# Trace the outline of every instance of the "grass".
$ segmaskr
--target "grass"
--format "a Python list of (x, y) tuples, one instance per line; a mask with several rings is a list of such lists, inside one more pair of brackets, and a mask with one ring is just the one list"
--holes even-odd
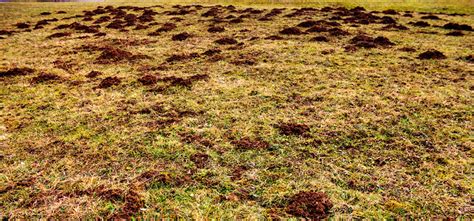
[[(301, 191), (325, 192), (334, 204), (329, 217), (386, 219), (409, 218), (473, 218), (472, 130), (473, 114), (473, 64), (457, 58), (473, 54), (473, 31), (461, 37), (446, 36), (447, 30), (436, 27), (418, 28), (406, 24), (410, 21), (419, 21), (422, 14), (414, 13), (414, 18), (395, 16), (399, 23), (410, 27), (408, 31), (389, 31), (380, 29), (385, 25), (375, 24), (352, 27), (345, 23), (342, 28), (350, 32), (351, 36), (329, 37), (331, 42), (321, 43), (308, 41), (317, 34), (285, 36), (283, 40), (268, 40), (264, 38), (303, 21), (305, 17), (286, 18), (287, 10), (273, 21), (262, 22), (249, 18), (238, 24), (225, 24), (225, 33), (207, 33), (210, 21), (199, 21), (204, 10), (186, 15), (176, 29), (154, 37), (146, 35), (160, 26), (123, 32), (102, 27), (107, 36), (79, 38), (92, 35), (73, 30), (70, 37), (47, 39), (57, 25), (78, 22), (90, 25), (79, 18), (59, 21), (30, 32), (19, 32), (0, 40), (0, 72), (19, 66), (36, 70), (23, 76), (0, 77), (1, 118), (0, 133), (0, 216), (12, 218), (71, 218), (133, 216), (180, 216), (198, 219), (211, 218), (254, 219), (268, 217), (292, 218), (286, 209), (290, 197)], [(33, 23), (45, 18), (63, 18), (94, 9), (99, 5), (123, 5), (108, 3), (0, 3), (1, 29), (16, 30), (15, 23), (28, 21)], [(439, 15), (442, 19), (473, 26), (473, 6), (445, 4), (401, 3), (374, 4), (369, 2), (346, 3), (348, 7), (359, 3), (372, 10), (391, 8), (403, 10), (468, 13), (464, 16)], [(83, 46), (108, 46), (151, 57), (147, 59), (102, 64), (95, 62), (102, 51), (78, 49)], [(374, 36), (385, 36), (397, 45), (389, 48), (361, 49), (351, 53), (344, 50), (350, 39), (361, 32)], [(169, 86), (170, 82), (160, 82), (150, 87), (137, 81), (146, 74), (162, 77), (179, 77), (186, 79), (199, 74), (207, 74), (210, 78), (191, 82), (191, 86)], [(213, 59), (203, 56), (176, 62), (166, 62), (167, 57), (177, 54), (201, 53), (214, 47), (223, 51)], [(285, 135), (279, 128), (284, 122), (306, 125), (310, 130), (302, 135)], [(429, 49), (439, 50), (448, 57), (443, 60), (418, 60), (417, 55)], [(42, 72), (59, 75), (60, 80), (32, 84), (32, 79)], [(213, 41), (231, 35), (245, 46), (219, 46)], [(95, 88), (105, 77), (119, 77), (121, 83), (106, 89)], [(235, 5), (268, 9), (289, 5), (281, 1), (271, 5), (241, 2)], [(238, 142), (246, 139), (262, 144), (269, 143), (267, 147), (239, 148)], [(170, 36), (185, 31), (194, 35), (185, 41), (172, 41)], [(67, 14), (40, 16), (40, 12), (66, 10)], [(160, 14), (154, 16), (159, 23), (168, 22), (172, 16)], [(90, 79), (85, 76), (92, 70), (101, 71), (103, 75)], [(302, 2), (298, 7), (310, 5), (323, 6), (326, 2), (310, 3)], [(432, 25), (445, 25), (445, 20), (427, 20)], [(166, 4), (164, 9), (154, 8), (158, 12), (175, 9)], [(128, 4), (139, 6), (156, 5), (150, 2)], [(399, 51), (405, 47), (414, 48), (416, 52)], [(324, 17), (319, 14), (312, 17), (316, 20)]]

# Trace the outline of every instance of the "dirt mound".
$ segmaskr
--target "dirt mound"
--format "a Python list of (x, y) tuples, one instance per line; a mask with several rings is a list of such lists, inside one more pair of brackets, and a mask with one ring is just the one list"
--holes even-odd
[(166, 77), (158, 80), (168, 82), (170, 86), (180, 86), (188, 88), (192, 87), (193, 83), (197, 81), (205, 80), (209, 79), (209, 75), (205, 74), (196, 74), (198, 75), (194, 75), (186, 79), (178, 77), (173, 77), (175, 76), (170, 77)]
[(147, 74), (149, 75), (145, 75), (141, 77), (141, 78), (137, 80), (144, 85), (154, 85), (157, 81), (157, 77)]
[(209, 155), (202, 153), (197, 153), (190, 156), (190, 160), (195, 163), (196, 167), (201, 168), (205, 167), (208, 164), (209, 160)]
[(234, 24), (236, 24), (244, 22), (244, 20), (240, 17), (238, 18), (236, 18), (229, 21), (229, 23)]
[(14, 68), (12, 69), (8, 69), (10, 70), (0, 72), (0, 77), (5, 77), (22, 76), (27, 75), (35, 72), (35, 70), (30, 68)]
[(429, 59), (435, 59), (437, 60), (444, 59), (448, 58), (441, 52), (433, 49), (422, 53), (418, 56), (418, 59), (426, 60)]
[(99, 17), (96, 21), (92, 22), (95, 24), (99, 24), (107, 22), (111, 20), (111, 17), (109, 16), (103, 16)]
[(100, 32), (93, 35), (96, 37), (102, 37), (107, 35), (107, 34), (103, 32)]
[(37, 76), (32, 78), (31, 82), (34, 84), (47, 82), (50, 81), (55, 81), (60, 80), (60, 77), (58, 75), (46, 73), (41, 73)]
[(419, 21), (415, 22), (409, 22), (408, 24), (418, 27), (428, 27), (432, 26), (427, 22), (423, 21)]
[(58, 11), (55, 13), (60, 14), (67, 14), (67, 12), (65, 11)]
[(473, 31), (473, 28), (470, 26), (466, 24), (449, 23), (448, 23), (443, 26), (444, 29), (458, 30)]
[(85, 76), (88, 78), (94, 78), (103, 74), (102, 72), (96, 71), (92, 71), (90, 72)]
[(177, 25), (173, 23), (167, 23), (163, 24), (160, 28), (158, 28), (155, 32), (161, 33), (159, 32), (168, 32), (177, 28)]
[(15, 32), (6, 30), (0, 30), (0, 35), (7, 35), (8, 36), (13, 34)]
[(327, 37), (323, 36), (318, 36), (311, 38), (310, 41), (317, 42), (329, 42), (329, 39)]
[(183, 41), (191, 37), (192, 35), (186, 32), (183, 32), (172, 36), (172, 40), (175, 41)]
[(268, 149), (270, 146), (271, 145), (267, 142), (263, 140), (259, 139), (253, 139), (246, 137), (244, 137), (239, 140), (235, 140), (231, 141), (231, 144), (235, 146), (237, 149), (242, 150), (249, 150)]
[(220, 33), (225, 31), (225, 28), (224, 27), (216, 26), (211, 26), (213, 27), (209, 27), (207, 31), (211, 33)]
[(267, 40), (283, 40), (284, 38), (280, 36), (276, 35), (272, 35), (264, 38)]
[(379, 46), (383, 47), (387, 47), (395, 45), (395, 44), (388, 39), (388, 38), (381, 36), (375, 38), (365, 35), (358, 35), (350, 40), (351, 45), (345, 49), (350, 51), (354, 48), (375, 48)]
[(350, 35), (350, 33), (339, 28), (331, 28), (333, 29), (329, 29), (328, 31), (331, 36), (343, 36)]
[(72, 33), (68, 32), (59, 32), (61, 33), (56, 33), (48, 36), (47, 39), (59, 38), (64, 37), (68, 37), (72, 35)]
[(381, 30), (409, 30), (409, 28), (403, 25), (397, 24), (390, 24), (381, 28), (383, 29)]
[(392, 9), (390, 9), (382, 11), (383, 14), (392, 15), (396, 15), (399, 13), (397, 11)]
[(432, 20), (440, 20), (442, 19), (435, 15), (425, 15), (427, 16), (422, 16), (421, 19)]
[(171, 63), (179, 61), (190, 60), (188, 59), (198, 58), (199, 56), (199, 54), (197, 53), (191, 53), (189, 54), (175, 54), (171, 56), (166, 59), (167, 62)]
[(458, 60), (465, 61), (470, 63), (474, 63), (474, 55), (469, 55), (467, 56), (458, 58)]
[(298, 27), (309, 28), (320, 24), (320, 22), (311, 20), (307, 20), (307, 21), (302, 22), (297, 25)]
[(18, 23), (14, 25), (19, 29), (26, 29), (30, 27), (30, 25), (26, 23)]
[(310, 127), (306, 125), (302, 124), (292, 123), (280, 123), (280, 124), (276, 126), (279, 130), (281, 134), (286, 135), (303, 135), (309, 132), (310, 131)]
[(210, 49), (202, 53), (202, 55), (209, 56), (210, 56), (221, 53), (222, 51), (219, 49)]
[(306, 32), (311, 32), (309, 33), (318, 32), (327, 32), (328, 30), (328, 28), (324, 26), (316, 25), (318, 26), (314, 26), (306, 30)]
[(97, 63), (102, 64), (112, 63), (122, 61), (133, 61), (143, 59), (147, 59), (151, 57), (144, 55), (134, 55), (131, 53), (127, 51), (121, 49), (110, 47), (106, 47), (102, 49), (102, 52), (98, 58), (96, 59)]
[(448, 36), (464, 36), (465, 34), (461, 31), (453, 31), (446, 34)]
[(239, 42), (236, 39), (228, 37), (224, 37), (224, 38), (219, 39), (215, 41), (214, 42), (221, 45), (231, 45), (236, 44)]
[(299, 28), (293, 27), (289, 27), (291, 28), (286, 28), (282, 30), (279, 32), (280, 34), (289, 35), (298, 35), (302, 34), (302, 32)]
[(410, 47), (403, 47), (398, 49), (399, 51), (408, 52), (414, 52), (418, 51), (414, 48)]
[(290, 214), (295, 216), (302, 217), (314, 220), (320, 220), (326, 218), (329, 214), (330, 209), (333, 207), (333, 204), (329, 198), (325, 193), (319, 192), (310, 191), (308, 192), (300, 192), (289, 199), (289, 203), (286, 208), (286, 212)]
[(100, 83), (96, 88), (108, 88), (110, 87), (119, 85), (121, 82), (121, 80), (117, 77), (108, 77), (104, 79), (103, 79)]

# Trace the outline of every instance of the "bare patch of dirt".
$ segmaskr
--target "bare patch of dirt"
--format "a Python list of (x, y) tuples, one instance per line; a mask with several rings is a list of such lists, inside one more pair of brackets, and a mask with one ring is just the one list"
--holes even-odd
[(206, 51), (201, 54), (207, 56), (212, 56), (216, 54), (218, 54), (222, 52), (220, 49), (210, 49)]
[(183, 32), (172, 36), (172, 40), (175, 41), (183, 41), (191, 37), (192, 35), (186, 32)]
[(458, 60), (463, 61), (469, 62), (470, 63), (474, 63), (474, 55), (469, 55), (467, 56), (466, 56), (458, 58)]
[(213, 27), (209, 27), (207, 31), (211, 33), (221, 33), (225, 31), (225, 28), (224, 27), (216, 26), (211, 26)]
[(291, 28), (286, 28), (282, 30), (279, 32), (280, 34), (289, 35), (301, 35), (303, 33), (299, 28), (295, 27), (289, 27)]
[(19, 29), (26, 29), (30, 27), (30, 25), (26, 23), (18, 23), (14, 25)]
[(283, 40), (284, 38), (280, 36), (276, 35), (272, 35), (264, 38), (267, 40)]
[(270, 146), (271, 145), (267, 142), (263, 140), (259, 139), (252, 139), (248, 137), (245, 137), (238, 140), (235, 140), (231, 141), (231, 144), (235, 146), (237, 149), (242, 150), (251, 150), (268, 149)]
[(418, 51), (414, 48), (410, 47), (403, 47), (398, 49), (399, 51), (408, 52), (414, 52)]
[(182, 61), (200, 57), (198, 53), (191, 53), (189, 54), (176, 54), (171, 56), (166, 59), (166, 62), (170, 63)]
[(48, 36), (47, 39), (60, 38), (64, 37), (68, 37), (72, 35), (72, 33), (68, 32), (59, 32), (61, 33), (56, 33)]
[(208, 155), (204, 153), (197, 153), (190, 156), (190, 160), (195, 163), (196, 167), (201, 168), (205, 167), (208, 163), (209, 161), (209, 155)]
[(180, 134), (181, 138), (182, 141), (189, 144), (197, 144), (206, 147), (212, 147), (213, 145), (212, 141), (206, 138), (205, 138), (198, 134), (182, 133), (184, 134)]
[(286, 135), (303, 135), (307, 134), (310, 130), (310, 127), (304, 124), (292, 123), (281, 123), (276, 126), (279, 130), (281, 134)]
[(214, 42), (221, 45), (231, 45), (236, 44), (239, 42), (233, 38), (228, 37), (224, 37), (224, 38), (219, 39)]
[(441, 18), (435, 15), (424, 15), (426, 16), (422, 16), (421, 19), (430, 20), (441, 20)]
[(433, 49), (422, 53), (418, 56), (418, 59), (424, 60), (433, 59), (439, 60), (448, 58), (441, 52)]
[(329, 39), (327, 37), (323, 36), (318, 36), (311, 38), (310, 41), (317, 42), (329, 42)]
[(233, 181), (240, 180), (244, 172), (249, 169), (248, 167), (244, 166), (239, 166), (234, 168), (231, 174), (231, 180)]
[(122, 61), (134, 61), (142, 59), (148, 59), (151, 57), (144, 55), (134, 55), (131, 53), (127, 51), (121, 49), (110, 47), (106, 47), (102, 49), (102, 53), (100, 55), (96, 60), (97, 63), (102, 64), (112, 63)]
[(145, 75), (138, 79), (138, 81), (144, 85), (152, 85), (156, 84), (157, 80), (157, 77), (152, 75), (146, 74), (148, 75)]
[(90, 72), (85, 76), (88, 78), (94, 78), (103, 74), (102, 72), (96, 71), (92, 71)]
[(432, 26), (427, 22), (423, 21), (420, 21), (416, 22), (409, 22), (408, 24), (418, 27), (428, 27)]
[(58, 75), (41, 72), (38, 76), (32, 78), (31, 82), (34, 84), (48, 82), (53, 81), (57, 81), (61, 79)]
[(21, 68), (15, 67), (17, 68), (9, 69), (10, 70), (0, 72), (0, 77), (5, 77), (22, 76), (27, 75), (35, 72), (35, 70), (30, 68)]
[(464, 36), (465, 34), (461, 31), (453, 31), (446, 34), (448, 36), (453, 36), (457, 37), (460, 36)]
[(121, 82), (121, 80), (117, 77), (108, 77), (104, 79), (103, 79), (100, 83), (96, 88), (108, 88), (110, 87), (119, 85)]
[(287, 213), (295, 216), (302, 217), (314, 220), (320, 220), (326, 218), (329, 214), (330, 210), (333, 206), (333, 204), (329, 198), (325, 193), (319, 192), (310, 191), (306, 192), (300, 192), (289, 199), (289, 203), (286, 208)]
[(459, 30), (469, 31), (473, 31), (473, 28), (470, 26), (466, 24), (449, 23), (448, 23), (443, 26), (444, 29)]

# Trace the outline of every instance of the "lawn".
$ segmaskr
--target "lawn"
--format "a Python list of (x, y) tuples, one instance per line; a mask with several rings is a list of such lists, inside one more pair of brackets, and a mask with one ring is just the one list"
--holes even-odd
[(381, 3), (373, 1), (356, 1), (334, 4), (327, 1), (309, 2), (220, 1), (197, 4), (190, 1), (177, 4), (122, 2), (96, 3), (0, 3), (0, 217), (15, 219), (48, 218), (121, 218), (161, 216), (199, 219), (328, 218), (372, 218), (377, 219), (422, 218), (474, 218), (473, 142), (474, 38), (474, 7), (470, 1), (427, 3), (420, 1)]

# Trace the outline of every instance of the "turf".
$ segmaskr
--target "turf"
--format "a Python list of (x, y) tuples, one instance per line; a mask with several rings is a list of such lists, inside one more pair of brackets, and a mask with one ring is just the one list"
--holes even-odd
[[(474, 31), (461, 30), (462, 36), (445, 35), (474, 24), (473, 6), (441, 4), (433, 5), (417, 3), (383, 4), (357, 2), (334, 5), (328, 12), (319, 10), (328, 3), (292, 5), (281, 3), (274, 5), (239, 2), (233, 10), (224, 0), (216, 13), (212, 13), (212, 3), (203, 7), (153, 3), (63, 3), (0, 3), (1, 19), (0, 60), (0, 218), (122, 218), (159, 216), (201, 219), (223, 218), (241, 219), (307, 217), (312, 218), (473, 218), (473, 126), (473, 65)], [(349, 11), (337, 7), (354, 8), (358, 3), (380, 19), (347, 20)], [(108, 5), (110, 11), (124, 5), (138, 6), (117, 10), (137, 15), (117, 18), (127, 22), (117, 22), (107, 28), (118, 14), (87, 12)], [(139, 17), (150, 6), (153, 21), (140, 21)], [(309, 20), (338, 22), (340, 26), (324, 22), (298, 25)], [(278, 15), (266, 16), (272, 9), (284, 7)], [(391, 26), (384, 16), (391, 16), (399, 26)], [(94, 24), (104, 14), (112, 17), (102, 23)], [(58, 18), (43, 25), (36, 25), (39, 20)], [(429, 22), (429, 27), (414, 26), (417, 21)], [(390, 8), (396, 9), (399, 14), (381, 13)], [(324, 206), (324, 213), (313, 213), (317, 206)], [(296, 11), (292, 9), (311, 6), (319, 8)], [(314, 206), (302, 213), (299, 209), (307, 205)], [(422, 19), (435, 14), (439, 19)], [(318, 25), (319, 32), (308, 31)]]

